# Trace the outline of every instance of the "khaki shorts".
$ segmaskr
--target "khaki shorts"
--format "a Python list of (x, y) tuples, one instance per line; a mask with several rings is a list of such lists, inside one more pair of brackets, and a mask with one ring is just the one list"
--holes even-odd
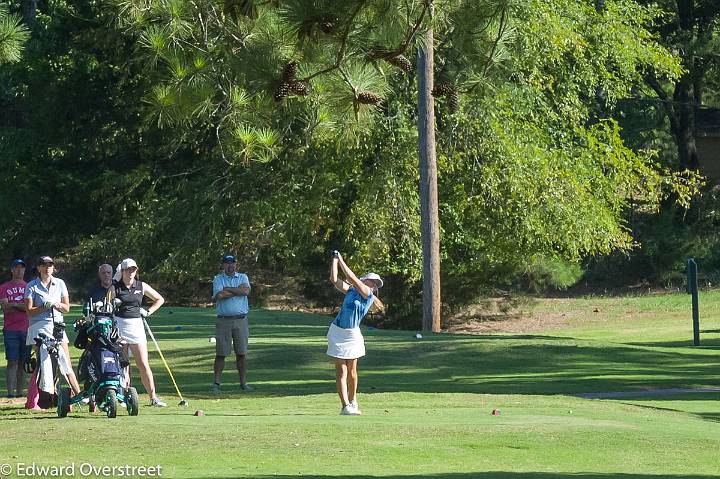
[(222, 318), (217, 318), (216, 327), (216, 355), (225, 357), (232, 354), (233, 350), (236, 355), (245, 355), (248, 350), (248, 346), (249, 330), (247, 317), (243, 318), (232, 319)]

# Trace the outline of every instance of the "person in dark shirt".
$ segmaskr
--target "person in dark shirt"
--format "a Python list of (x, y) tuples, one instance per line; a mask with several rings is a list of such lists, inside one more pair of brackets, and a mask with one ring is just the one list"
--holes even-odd
[(86, 296), (86, 300), (89, 299), (93, 304), (97, 302), (103, 302), (105, 299), (109, 288), (112, 284), (113, 278), (113, 270), (111, 264), (101, 264), (98, 269), (98, 273), (99, 281), (91, 287)]
[[(115, 280), (110, 290), (110, 300), (119, 299), (120, 305), (115, 308), (114, 315), (126, 352), (131, 351), (141, 376), (141, 380), (151, 400), (151, 406), (160, 407), (166, 407), (166, 403), (156, 396), (154, 378), (149, 365), (146, 334), (144, 326), (146, 318), (152, 314), (164, 304), (164, 298), (152, 287), (138, 278), (138, 264), (132, 258), (125, 258), (116, 270)], [(146, 311), (142, 306), (144, 296), (153, 302)], [(128, 368), (126, 376), (127, 381), (130, 377)]]

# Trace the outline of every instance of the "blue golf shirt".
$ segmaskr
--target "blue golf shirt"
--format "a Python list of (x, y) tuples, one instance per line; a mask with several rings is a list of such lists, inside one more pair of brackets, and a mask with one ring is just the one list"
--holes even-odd
[(374, 294), (371, 293), (366, 299), (352, 286), (346, 294), (340, 311), (332, 323), (343, 329), (351, 329), (359, 327), (363, 319), (369, 310), (375, 298)]
[[(216, 303), (217, 316), (224, 316), (247, 315), (249, 311), (249, 308), (247, 296), (231, 296), (233, 297), (222, 299), (218, 299)], [(223, 273), (216, 275), (213, 281), (213, 298), (226, 287), (231, 287), (236, 288), (242, 285), (251, 286), (247, 274), (235, 272), (233, 276), (229, 276), (223, 272)]]

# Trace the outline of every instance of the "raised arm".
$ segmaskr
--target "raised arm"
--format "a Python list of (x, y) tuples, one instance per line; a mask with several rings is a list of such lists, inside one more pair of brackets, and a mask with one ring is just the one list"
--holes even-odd
[(350, 284), (356, 288), (356, 289), (364, 298), (368, 298), (372, 293), (371, 288), (366, 285), (361, 281), (357, 277), (353, 272), (346, 264), (341, 255), (338, 258), (338, 264), (343, 273)]
[(338, 277), (338, 264), (341, 257), (339, 252), (334, 251), (330, 270), (330, 281), (336, 289), (344, 293), (348, 292), (349, 285)]

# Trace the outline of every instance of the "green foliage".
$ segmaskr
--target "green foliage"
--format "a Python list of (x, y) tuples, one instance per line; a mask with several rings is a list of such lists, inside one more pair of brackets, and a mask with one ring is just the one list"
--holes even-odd
[(8, 7), (5, 3), (0, 3), (0, 64), (17, 62), (20, 60), (24, 45), (29, 37), (29, 31), (21, 22), (20, 15), (10, 14)]
[[(674, 58), (652, 41), (641, 25), (655, 14), (629, 2), (614, 2), (609, 6), (611, 14), (599, 15), (591, 6), (574, 2), (534, 2), (515, 5), (515, 18), (525, 19), (513, 23), (515, 42), (509, 46), (509, 59), (503, 68), (513, 72), (510, 81), (495, 78), (490, 93), (477, 96), (464, 107), (464, 117), (443, 117), (440, 141), (442, 174), (440, 182), (444, 253), (443, 270), (450, 277), (468, 276), (469, 283), (508, 286), (525, 277), (520, 283), (566, 287), (579, 277), (578, 265), (583, 258), (619, 251), (626, 252), (637, 246), (625, 214), (633, 207), (656, 212), (663, 200), (671, 196), (686, 207), (700, 184), (699, 177), (690, 173), (676, 174), (656, 164), (653, 150), (632, 150), (625, 145), (615, 120), (595, 120), (597, 88), (603, 90), (608, 105), (625, 96), (643, 80), (643, 71), (650, 67), (674, 76), (680, 71)], [(476, 298), (469, 289), (462, 296), (471, 301)]]
[(529, 289), (536, 292), (543, 291), (551, 288), (565, 289), (575, 284), (583, 275), (584, 271), (578, 263), (566, 261), (558, 258), (551, 258), (537, 257), (532, 259), (527, 268), (525, 275), (528, 281)]
[[(651, 143), (625, 143), (617, 119), (621, 99), (635, 93), (649, 69), (671, 79), (681, 74), (677, 60), (654, 41), (647, 28), (658, 12), (625, 0), (610, 1), (601, 15), (589, 3), (564, 0), (521, 2), (438, 1), (431, 20), (421, 0), (399, 3), (382, 0), (339, 2), (300, 0), (273, 2), (250, 1), (114, 0), (109, 4), (55, 2), (38, 18), (41, 27), (27, 52), (28, 66), (6, 66), (1, 72), (3, 112), (20, 111), (21, 121), (4, 120), (0, 129), (0, 161), (6, 174), (0, 180), (0, 202), (18, 213), (1, 220), (3, 249), (27, 255), (49, 250), (63, 252), (77, 270), (92, 272), (97, 262), (133, 256), (152, 279), (173, 286), (173, 297), (196, 295), (199, 282), (210, 280), (222, 252), (237, 252), (245, 270), (297, 276), (314, 291), (327, 275), (327, 250), (340, 248), (357, 271), (373, 269), (390, 278), (384, 294), (393, 316), (411, 322), (417, 319), (422, 274), (414, 78), (388, 60), (398, 53), (412, 61), (419, 46), (418, 34), (432, 22), (436, 32), (436, 80), (452, 83), (461, 96), (460, 111), (452, 114), (447, 98), (437, 101), (442, 270), (448, 304), (464, 303), (496, 286), (568, 287), (588, 257), (635, 248), (638, 239), (627, 211), (655, 212), (663, 201), (687, 205), (698, 186), (697, 177), (665, 171)], [(380, 96), (380, 105), (359, 102), (361, 92)], [(53, 193), (38, 199), (37, 190)]]
[[(243, 116), (250, 116), (254, 128), (275, 130), (278, 141), (291, 141), (292, 136), (316, 137), (320, 141), (333, 141), (339, 137), (351, 143), (378, 118), (379, 109), (374, 103), (363, 101), (363, 93), (386, 99), (402, 73), (392, 60), (399, 55), (414, 57), (417, 34), (432, 23), (425, 2), (418, 0), (398, 4), (384, 0), (349, 2), (340, 9), (335, 2), (304, 0), (272, 2), (228, 1), (219, 9), (210, 1), (160, 0), (150, 3), (134, 0), (114, 0), (119, 24), (135, 38), (148, 73), (156, 84), (148, 98), (153, 122), (159, 126), (182, 130), (190, 140), (199, 130), (213, 130), (217, 141), (214, 152), (230, 162), (266, 161), (280, 150), (249, 150), (247, 141), (232, 141), (250, 128)], [(476, 1), (438, 2), (432, 22), (443, 40), (439, 49), (444, 67), (439, 76), (447, 76), (471, 89), (479, 85), (492, 65), (506, 59), (505, 46), (512, 36), (507, 25), (507, 3), (485, 1), (479, 9)], [(233, 92), (239, 89), (252, 99), (254, 108), (240, 107), (233, 101)], [(284, 79), (284, 68), (290, 61), (298, 63), (298, 72)], [(294, 83), (303, 84), (307, 90), (306, 94), (287, 88)], [(496, 18), (502, 11), (503, 19), (498, 26)], [(201, 84), (208, 90), (203, 93), (197, 92)]]

